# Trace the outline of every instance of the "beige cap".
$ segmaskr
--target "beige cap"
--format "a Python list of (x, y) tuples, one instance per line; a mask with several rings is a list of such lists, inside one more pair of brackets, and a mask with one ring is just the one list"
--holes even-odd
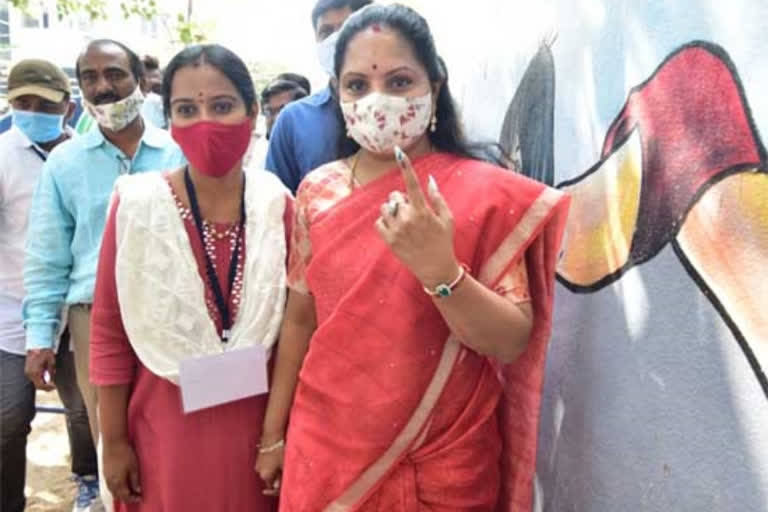
[(71, 94), (70, 82), (68, 77), (59, 67), (48, 61), (36, 59), (22, 60), (12, 68), (8, 77), (8, 100), (11, 101), (23, 95), (35, 95), (57, 103), (61, 102), (66, 96)]

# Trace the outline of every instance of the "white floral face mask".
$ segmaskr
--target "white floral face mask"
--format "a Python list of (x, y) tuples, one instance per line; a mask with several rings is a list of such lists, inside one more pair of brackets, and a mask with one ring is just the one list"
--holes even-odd
[(405, 149), (425, 133), (429, 125), (432, 113), (432, 93), (420, 97), (408, 98), (373, 92), (354, 102), (340, 102), (349, 136), (367, 150), (376, 153), (391, 152), (396, 144)]
[(136, 118), (139, 114), (145, 98), (142, 90), (138, 86), (131, 95), (117, 102), (99, 105), (95, 105), (83, 98), (83, 104), (88, 112), (98, 123), (102, 127), (109, 130), (117, 132), (122, 130)]

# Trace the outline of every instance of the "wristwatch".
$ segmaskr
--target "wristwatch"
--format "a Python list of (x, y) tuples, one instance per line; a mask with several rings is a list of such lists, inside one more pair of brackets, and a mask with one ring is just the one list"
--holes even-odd
[(437, 285), (433, 290), (423, 286), (425, 293), (435, 298), (446, 298), (451, 296), (456, 288), (458, 287), (467, 275), (467, 266), (461, 264), (458, 276), (452, 281), (449, 283), (442, 283)]

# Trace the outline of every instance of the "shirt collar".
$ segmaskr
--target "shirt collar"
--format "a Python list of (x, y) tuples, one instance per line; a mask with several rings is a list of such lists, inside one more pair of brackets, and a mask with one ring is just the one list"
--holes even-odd
[(167, 146), (168, 142), (166, 130), (157, 127), (150, 122), (145, 120), (145, 130), (142, 137), (142, 143), (154, 148), (161, 149)]
[[(13, 133), (16, 139), (16, 143), (19, 147), (26, 148), (37, 147), (42, 150), (37, 144), (32, 141), (19, 129), (15, 125), (11, 125), (10, 132)], [(64, 128), (65, 133), (67, 133), (70, 137), (70, 139), (78, 135), (76, 133), (68, 124)]]
[(324, 88), (324, 89), (320, 91), (320, 101), (324, 104), (328, 102), (333, 98), (331, 86), (329, 85)]
[(333, 97), (330, 85), (329, 85), (305, 99), (313, 104), (317, 106), (322, 106), (328, 104), (333, 98)]
[[(163, 148), (166, 144), (165, 131), (144, 120), (144, 131), (141, 138), (140, 145), (145, 144), (151, 147), (158, 148)], [(96, 126), (87, 132), (83, 137), (84, 144), (87, 149), (93, 149), (102, 145), (107, 141), (97, 123)]]
[(16, 125), (11, 125), (10, 132), (14, 135), (16, 146), (23, 148), (29, 148), (35, 145)]
[(84, 144), (87, 149), (93, 149), (102, 145), (106, 140), (97, 124), (84, 134), (82, 138)]

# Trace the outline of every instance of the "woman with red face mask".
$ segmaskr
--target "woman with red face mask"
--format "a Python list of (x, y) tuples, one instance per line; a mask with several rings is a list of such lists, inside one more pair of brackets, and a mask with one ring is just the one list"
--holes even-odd
[(127, 176), (117, 182), (101, 249), (92, 317), (91, 380), (99, 387), (101, 424), (104, 446), (104, 474), (119, 511), (209, 510), (222, 511), (267, 511), (277, 508), (274, 499), (264, 495), (262, 483), (254, 471), (266, 402), (266, 361), (277, 338), (286, 298), (287, 227), (292, 216), (291, 197), (275, 176), (266, 172), (245, 172), (242, 165), (258, 108), (256, 93), (246, 66), (235, 54), (219, 45), (187, 47), (168, 64), (163, 83), (164, 106), (173, 137), (186, 155), (188, 166), (170, 172)]

